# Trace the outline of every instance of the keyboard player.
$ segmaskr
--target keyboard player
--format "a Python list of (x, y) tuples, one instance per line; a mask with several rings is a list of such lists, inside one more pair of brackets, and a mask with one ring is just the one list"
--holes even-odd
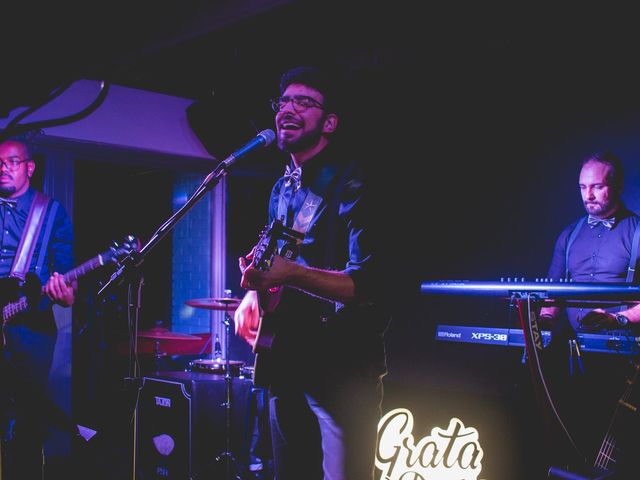
[[(592, 460), (602, 441), (610, 419), (629, 373), (627, 357), (615, 355), (582, 354), (583, 371), (570, 368), (572, 358), (566, 356), (580, 353), (566, 347), (566, 342), (575, 338), (576, 331), (600, 332), (616, 331), (623, 335), (637, 334), (637, 327), (640, 323), (640, 303), (603, 309), (543, 307), (540, 314), (543, 327), (553, 330), (550, 359), (561, 412), (567, 416), (569, 427), (583, 455)], [(638, 243), (640, 239), (640, 218), (625, 207), (621, 197), (623, 185), (623, 168), (620, 159), (610, 151), (593, 153), (582, 161), (579, 176), (579, 188), (586, 215), (567, 226), (558, 236), (548, 272), (549, 278), (565, 278), (577, 282), (625, 282), (637, 284)], [(564, 449), (566, 459), (573, 456), (575, 448)], [(558, 443), (566, 445), (566, 438), (559, 434)], [(551, 450), (558, 453), (563, 452), (560, 448)]]

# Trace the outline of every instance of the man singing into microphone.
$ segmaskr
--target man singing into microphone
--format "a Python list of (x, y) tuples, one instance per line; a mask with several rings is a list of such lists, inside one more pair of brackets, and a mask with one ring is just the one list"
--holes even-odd
[[(336, 86), (326, 73), (314, 67), (298, 67), (283, 73), (280, 84), (280, 96), (273, 100), (278, 147), (290, 155), (285, 175), (277, 180), (272, 190), (268, 211), (269, 221), (283, 219), (285, 226), (305, 236), (298, 246), (295, 262), (276, 255), (266, 271), (255, 268), (252, 254), (240, 259), (241, 285), (248, 290), (235, 315), (235, 331), (253, 346), (260, 337), (258, 330), (264, 310), (263, 299), (278, 286), (281, 296), (271, 315), (277, 316), (277, 330), (274, 343), (268, 354), (270, 369), (262, 374), (270, 388), (271, 429), (276, 477), (280, 480), (318, 479), (357, 480), (373, 478), (377, 425), (382, 397), (381, 381), (387, 370), (383, 337), (390, 319), (384, 301), (382, 250), (375, 245), (381, 237), (375, 231), (371, 190), (354, 158), (335, 137), (339, 122), (339, 107)], [(258, 360), (255, 373), (260, 376)]]

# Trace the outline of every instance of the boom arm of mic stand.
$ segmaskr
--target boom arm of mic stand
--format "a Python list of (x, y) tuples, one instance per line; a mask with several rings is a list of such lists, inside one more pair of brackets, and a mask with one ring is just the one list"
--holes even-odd
[(109, 288), (121, 284), (131, 268), (136, 269), (143, 263), (145, 258), (148, 254), (175, 226), (180, 219), (210, 190), (217, 185), (222, 177), (226, 175), (228, 166), (227, 162), (223, 161), (212, 171), (207, 176), (185, 204), (160, 226), (145, 245), (141, 248), (139, 252), (132, 253), (119, 263), (118, 268), (111, 276), (105, 284), (98, 292), (99, 297)]

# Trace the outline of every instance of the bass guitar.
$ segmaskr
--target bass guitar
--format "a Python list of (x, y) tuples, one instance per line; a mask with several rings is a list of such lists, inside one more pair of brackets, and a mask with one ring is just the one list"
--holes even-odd
[[(44, 292), (44, 287), (35, 273), (28, 273), (24, 283), (14, 278), (8, 278), (0, 279), (0, 303), (2, 307), (2, 345), (5, 345), (4, 326), (19, 314), (28, 310), (31, 305), (37, 305)], [(137, 238), (132, 236), (126, 236), (122, 243), (115, 242), (105, 251), (85, 262), (63, 275), (65, 281), (69, 284), (92, 271), (102, 266), (120, 261), (133, 252), (139, 250), (140, 244)]]
[[(276, 310), (281, 298), (284, 287), (280, 286), (257, 292), (260, 312), (260, 319), (257, 336), (253, 346), (255, 356), (253, 378), (253, 385), (263, 387), (268, 385), (269, 373), (271, 369), (270, 354), (272, 350), (276, 335), (278, 323)], [(305, 238), (303, 234), (284, 226), (282, 220), (275, 220), (263, 230), (253, 253), (253, 264), (256, 269), (266, 271), (271, 267), (274, 257), (278, 255), (291, 260), (296, 260), (298, 253), (298, 245)], [(283, 247), (278, 248), (279, 241), (284, 241)]]
[(623, 479), (617, 475), (617, 467), (620, 463), (621, 454), (625, 445), (630, 445), (634, 443), (632, 424), (637, 421), (638, 407), (638, 393), (636, 387), (640, 370), (640, 365), (637, 360), (633, 362), (633, 370), (625, 382), (626, 388), (616, 405), (607, 430), (591, 470), (585, 474), (578, 474), (551, 467), (549, 471), (549, 478), (581, 480), (588, 480)]

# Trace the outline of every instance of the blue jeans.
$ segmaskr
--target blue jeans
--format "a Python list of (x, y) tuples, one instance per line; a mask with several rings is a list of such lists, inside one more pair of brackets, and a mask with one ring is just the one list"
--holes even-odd
[[(7, 344), (1, 353), (0, 372), (3, 384), (2, 395), (2, 416), (6, 423), (4, 436), (9, 450), (5, 472), (8, 480), (21, 479), (41, 478), (43, 454), (42, 448), (48, 425), (53, 424), (59, 425), (71, 422), (55, 406), (48, 395), (48, 380), (56, 339), (55, 329), (45, 324), (32, 329), (34, 322), (28, 324), (18, 323), (7, 325), (5, 329)], [(49, 319), (44, 312), (36, 312), (43, 315), (36, 318), (46, 323)]]
[(270, 421), (274, 458), (275, 480), (373, 480), (378, 420), (381, 415), (382, 387), (381, 379), (361, 379), (348, 382), (341, 381), (321, 388), (301, 389), (295, 385), (272, 387), (270, 403)]

